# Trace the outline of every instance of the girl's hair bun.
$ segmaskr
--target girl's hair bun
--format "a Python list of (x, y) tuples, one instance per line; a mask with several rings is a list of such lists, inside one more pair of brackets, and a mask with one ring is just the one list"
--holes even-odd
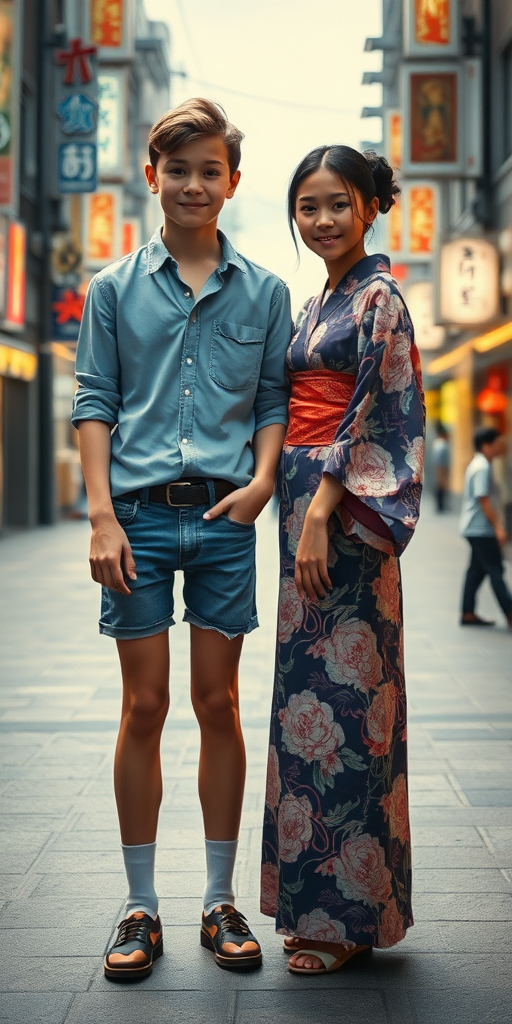
[(376, 195), (379, 201), (379, 212), (384, 214), (388, 212), (395, 203), (395, 197), (399, 195), (401, 190), (393, 177), (394, 173), (392, 168), (384, 157), (377, 155), (373, 150), (367, 150), (363, 154), (369, 165), (374, 179)]

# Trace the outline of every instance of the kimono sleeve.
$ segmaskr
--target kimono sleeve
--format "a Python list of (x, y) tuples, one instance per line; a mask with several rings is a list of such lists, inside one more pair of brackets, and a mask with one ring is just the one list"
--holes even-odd
[(78, 389), (75, 395), (71, 422), (75, 427), (83, 419), (101, 420), (111, 425), (116, 424), (118, 411), (121, 403), (120, 384), (120, 371), (117, 341), (116, 318), (114, 299), (109, 296), (106, 285), (96, 277), (92, 279), (87, 293), (79, 335), (76, 360), (76, 377), (78, 384)]
[[(412, 324), (406, 307), (397, 287), (382, 280), (371, 282), (369, 289), (361, 295), (353, 311), (358, 336), (359, 366), (354, 394), (338, 430), (323, 469), (345, 485), (348, 492), (339, 512), (345, 527), (374, 546), (400, 554), (410, 540), (419, 515), (424, 455), (424, 431), (425, 415), (419, 356), (414, 340)], [(388, 528), (390, 544), (373, 536), (365, 515), (357, 515), (370, 509), (370, 517), (376, 513)]]

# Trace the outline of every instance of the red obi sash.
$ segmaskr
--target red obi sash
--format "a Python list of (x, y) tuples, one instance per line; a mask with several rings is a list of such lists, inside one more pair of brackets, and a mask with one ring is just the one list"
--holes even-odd
[[(292, 446), (327, 446), (332, 444), (355, 390), (356, 379), (354, 375), (328, 370), (290, 372), (291, 386), (291, 395), (289, 405), (289, 422), (284, 444)], [(355, 520), (378, 536), (392, 542), (393, 538), (391, 530), (378, 514), (346, 489), (341, 503)]]
[(284, 445), (301, 446), (329, 445), (333, 443), (336, 434), (355, 389), (356, 376), (329, 370), (290, 372), (291, 384), (291, 394), (289, 406), (289, 423)]

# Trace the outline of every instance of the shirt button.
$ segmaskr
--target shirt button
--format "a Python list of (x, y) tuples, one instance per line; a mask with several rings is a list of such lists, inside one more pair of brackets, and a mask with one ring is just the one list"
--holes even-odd
[(185, 445), (189, 444), (188, 443), (188, 439), (184, 438), (182, 440), (182, 444)]
[(187, 358), (186, 360), (187, 364), (191, 365), (193, 362), (192, 358), (188, 357)]
[(187, 396), (190, 396), (191, 393), (189, 389), (185, 389), (184, 393), (186, 397)]
[(185, 291), (187, 292), (184, 292), (184, 297), (189, 298), (191, 293), (189, 291)]

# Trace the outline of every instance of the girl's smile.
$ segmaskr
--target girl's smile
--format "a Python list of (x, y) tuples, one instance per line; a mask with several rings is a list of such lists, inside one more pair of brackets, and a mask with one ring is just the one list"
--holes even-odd
[(364, 257), (364, 236), (367, 225), (375, 218), (378, 203), (374, 200), (366, 209), (361, 195), (354, 187), (349, 195), (346, 184), (325, 166), (321, 166), (305, 178), (300, 184), (295, 207), (295, 218), (300, 235), (306, 246), (326, 261), (330, 283), (333, 288), (355, 262)]

